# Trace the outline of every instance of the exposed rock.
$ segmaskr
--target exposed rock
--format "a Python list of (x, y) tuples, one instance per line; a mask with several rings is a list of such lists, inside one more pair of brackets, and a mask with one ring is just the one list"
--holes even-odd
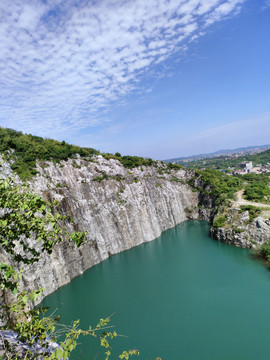
[[(182, 169), (168, 171), (161, 163), (157, 166), (128, 169), (124, 168), (120, 162), (114, 159), (106, 160), (101, 156), (97, 156), (88, 160), (79, 157), (56, 164), (52, 162), (46, 162), (38, 166), (39, 173), (31, 183), (32, 191), (41, 194), (50, 201), (59, 200), (59, 210), (69, 218), (66, 224), (69, 231), (87, 231), (87, 243), (78, 249), (68, 242), (63, 242), (55, 246), (52, 254), (48, 256), (43, 254), (39, 262), (26, 268), (23, 275), (23, 288), (30, 290), (41, 286), (45, 289), (44, 296), (54, 291), (88, 269), (112, 255), (157, 238), (163, 231), (189, 219), (213, 220), (215, 205), (214, 199), (207, 195), (207, 191), (197, 192), (186, 183), (194, 175), (190, 171)], [(228, 225), (223, 228), (211, 229), (211, 236), (215, 239), (238, 246), (252, 248), (270, 239), (270, 221), (259, 217), (250, 224), (248, 212), (240, 213), (239, 209), (233, 208), (227, 214)], [(195, 187), (206, 190), (204, 184), (198, 179)], [(7, 261), (4, 254), (0, 254), (0, 261)], [(10, 173), (8, 166), (4, 166), (6, 174)]]
[(261, 217), (256, 218), (252, 223), (246, 223), (249, 218), (245, 212), (239, 222), (240, 223), (234, 223), (234, 226), (227, 227), (214, 229), (215, 228), (211, 228), (210, 233), (213, 238), (220, 241), (232, 244), (236, 246), (247, 248), (255, 248), (262, 245), (265, 241), (270, 241), (270, 221)]
[(50, 256), (43, 255), (38, 263), (27, 267), (23, 274), (23, 287), (29, 290), (41, 286), (45, 289), (44, 296), (54, 291), (88, 269), (112, 255), (157, 238), (163, 231), (176, 225), (188, 219), (199, 219), (198, 201), (199, 203), (198, 193), (193, 191), (185, 182), (192, 174), (184, 170), (173, 170), (169, 173), (158, 172), (163, 165), (159, 167), (143, 167), (130, 170), (123, 167), (119, 161), (112, 159), (108, 161), (101, 156), (96, 156), (93, 162), (78, 158), (57, 164), (49, 162), (37, 167), (39, 173), (31, 183), (32, 191), (41, 194), (49, 200), (59, 200), (59, 210), (71, 219), (66, 225), (70, 231), (87, 231), (87, 243), (78, 249), (70, 243), (64, 242), (56, 246)]
[(30, 346), (20, 341), (17, 334), (15, 332), (8, 330), (0, 330), (0, 356), (3, 356), (3, 359), (13, 359), (14, 354), (16, 354), (16, 360), (20, 360), (29, 359), (29, 355), (34, 358), (33, 354), (36, 354), (35, 359), (40, 360), (44, 359), (44, 354), (52, 354), (59, 346), (57, 343), (53, 342), (48, 338), (46, 342), (46, 347), (39, 344), (35, 344)]

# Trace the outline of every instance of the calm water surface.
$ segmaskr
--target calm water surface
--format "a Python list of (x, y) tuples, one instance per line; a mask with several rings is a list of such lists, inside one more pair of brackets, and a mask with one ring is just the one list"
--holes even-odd
[[(69, 324), (74, 320), (80, 318), (82, 327), (87, 328), (89, 324), (93, 325), (102, 317), (106, 317), (113, 313), (112, 322), (118, 332), (129, 337), (112, 340), (113, 359), (117, 359), (119, 353), (126, 349), (139, 348), (143, 360), (159, 356), (164, 360), (270, 360), (270, 272), (262, 263), (252, 258), (249, 251), (213, 241), (208, 235), (209, 227), (207, 222), (191, 221), (180, 224), (172, 229), (166, 231), (156, 240), (112, 257), (96, 266), (46, 298), (43, 303), (54, 309), (58, 306), (62, 318), (61, 322)], [(84, 339), (79, 349), (71, 358), (75, 360), (102, 359), (102, 352), (95, 342)]]

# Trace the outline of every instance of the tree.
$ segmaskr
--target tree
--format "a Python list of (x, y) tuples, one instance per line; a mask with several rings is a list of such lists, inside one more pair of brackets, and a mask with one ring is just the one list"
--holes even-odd
[[(76, 246), (80, 246), (83, 242), (86, 234), (77, 232), (70, 234), (66, 231), (63, 225), (65, 218), (57, 213), (53, 213), (53, 207), (56, 203), (50, 204), (39, 196), (30, 192), (28, 185), (16, 185), (12, 179), (0, 179), (0, 245), (2, 248), (16, 264), (22, 264), (27, 265), (38, 261), (42, 252), (46, 252), (50, 254), (54, 245), (66, 239), (71, 240)], [(8, 289), (16, 293), (18, 276), (16, 276), (16, 272), (13, 265), (0, 263), (0, 278), (2, 290)], [(33, 243), (33, 239), (40, 244), (39, 249)]]

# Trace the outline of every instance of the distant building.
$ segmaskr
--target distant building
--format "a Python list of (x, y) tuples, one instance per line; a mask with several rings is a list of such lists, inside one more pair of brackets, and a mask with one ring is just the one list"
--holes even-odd
[(252, 161), (245, 161), (247, 162), (243, 162), (238, 164), (239, 168), (243, 169), (244, 170), (249, 171), (251, 170), (253, 166)]

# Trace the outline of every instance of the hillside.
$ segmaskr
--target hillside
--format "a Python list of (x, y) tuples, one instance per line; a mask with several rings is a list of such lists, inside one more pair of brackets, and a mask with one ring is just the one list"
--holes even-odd
[[(134, 156), (122, 156), (118, 152), (114, 154), (102, 153), (92, 148), (81, 147), (69, 144), (64, 141), (60, 142), (55, 140), (40, 137), (27, 134), (10, 129), (0, 127), (0, 153), (4, 154), (6, 159), (12, 161), (11, 169), (15, 171), (20, 177), (23, 180), (29, 180), (37, 173), (36, 168), (36, 160), (38, 160), (42, 166), (42, 162), (51, 160), (56, 163), (58, 163), (62, 160), (67, 160), (71, 158), (76, 158), (76, 154), (78, 154), (82, 157), (91, 161), (91, 156), (101, 154), (106, 160), (113, 159), (119, 160), (126, 168), (132, 168), (140, 166), (149, 166), (155, 163), (152, 159)], [(179, 165), (168, 164), (168, 168), (175, 168), (180, 169)]]
[(266, 145), (257, 145), (253, 146), (243, 147), (232, 149), (223, 149), (210, 153), (206, 153), (180, 157), (163, 160), (166, 162), (180, 162), (186, 160), (191, 161), (205, 159), (209, 159), (215, 157), (227, 156), (236, 155), (240, 156), (241, 155), (251, 155), (255, 153), (270, 149), (270, 144)]
[(228, 156), (229, 155), (224, 156), (214, 157), (195, 160), (189, 161), (185, 160), (181, 160), (177, 161), (177, 163), (188, 168), (197, 168), (220, 169), (237, 168), (239, 163), (246, 161), (252, 161), (255, 166), (260, 164), (260, 165), (264, 166), (270, 162), (270, 149), (252, 155), (234, 156), (236, 155)]

